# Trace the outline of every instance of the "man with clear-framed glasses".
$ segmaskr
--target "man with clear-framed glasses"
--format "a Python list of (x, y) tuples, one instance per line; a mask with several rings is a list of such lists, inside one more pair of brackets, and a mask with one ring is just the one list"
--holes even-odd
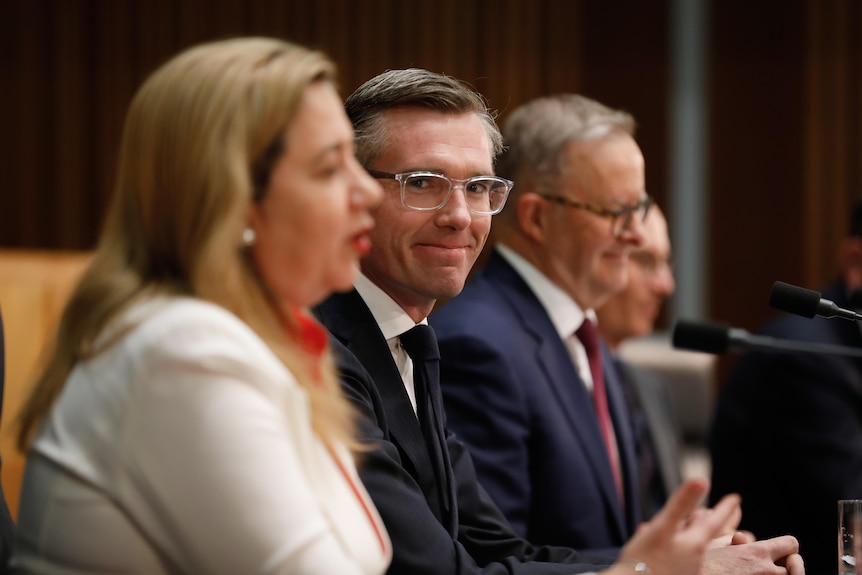
[[(635, 447), (626, 402), (606, 347), (596, 333), (596, 309), (626, 285), (629, 253), (643, 243), (644, 221), (653, 202), (645, 190), (644, 158), (634, 138), (634, 119), (628, 114), (578, 95), (566, 94), (536, 99), (514, 110), (502, 127), (506, 147), (497, 163), (497, 174), (516, 182), (506, 205), (494, 222), (496, 244), (486, 263), (460, 295), (446, 303), (429, 318), (439, 340), (442, 385), (449, 426), (469, 447), (481, 482), (508, 519), (517, 534), (535, 543), (562, 545), (612, 554), (634, 534), (641, 520)], [(797, 549), (786, 540), (773, 539), (713, 550), (707, 554), (701, 572), (744, 572), (737, 558), (750, 554), (759, 558), (748, 569), (773, 569)]]
[[(517, 535), (478, 481), (471, 457), (464, 444), (446, 428), (439, 383), (435, 378), (436, 346), (426, 320), (438, 299), (451, 298), (460, 292), (489, 235), (492, 216), (502, 209), (513, 182), (494, 174), (494, 160), (502, 149), (502, 137), (482, 97), (455, 79), (420, 69), (386, 71), (362, 85), (346, 100), (345, 107), (355, 129), (357, 159), (383, 186), (386, 197), (375, 210), (371, 252), (361, 261), (361, 273), (352, 292), (332, 296), (313, 311), (331, 333), (344, 391), (356, 407), (360, 440), (370, 445), (358, 464), (360, 476), (383, 519), (393, 544), (393, 560), (389, 575), (488, 575), (567, 574), (598, 570), (615, 560), (607, 557), (588, 556), (570, 547), (538, 546)], [(680, 565), (701, 555), (703, 547), (687, 545), (720, 528), (709, 517), (728, 517), (720, 512), (684, 523), (673, 519), (647, 526), (625, 546), (610, 571), (621, 574), (645, 572), (651, 563), (657, 573), (689, 573)], [(748, 567), (724, 571), (751, 575), (770, 573), (762, 550), (760, 556), (746, 555)], [(795, 552), (795, 542), (788, 538), (776, 542), (773, 547), (784, 555)], [(794, 563), (791, 575), (805, 573), (800, 563)], [(727, 568), (731, 563), (713, 558), (710, 563)]]
[(373, 447), (359, 463), (360, 476), (385, 523), (394, 547), (390, 575), (438, 574), (564, 574), (590, 571), (613, 562), (613, 557), (589, 562), (571, 548), (536, 547), (514, 535), (502, 515), (478, 483), (466, 448), (446, 430), (438, 383), (423, 383), (418, 358), (408, 351), (411, 332), (426, 325), (437, 298), (449, 298), (459, 293), (490, 232), (491, 216), (502, 209), (513, 182), (493, 175), (493, 160), (502, 148), (502, 137), (482, 97), (454, 79), (419, 69), (387, 71), (363, 84), (344, 103), (355, 130), (357, 158), (382, 185), (387, 196), (374, 212), (376, 224), (371, 233), (372, 250), (363, 260), (354, 291), (330, 297), (313, 311), (331, 333), (345, 392), (357, 407), (360, 439)]

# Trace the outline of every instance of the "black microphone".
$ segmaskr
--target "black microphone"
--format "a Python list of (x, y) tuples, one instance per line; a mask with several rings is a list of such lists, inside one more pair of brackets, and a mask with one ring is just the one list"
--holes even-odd
[(776, 281), (773, 286), (769, 301), (771, 307), (797, 315), (812, 318), (817, 315), (829, 318), (836, 317), (852, 320), (862, 320), (862, 315), (851, 310), (840, 307), (830, 300), (822, 298), (820, 292), (796, 286), (780, 281)]
[(777, 339), (769, 337), (752, 335), (748, 331), (719, 323), (680, 320), (675, 323), (672, 335), (672, 343), (675, 348), (715, 354), (722, 354), (730, 351), (738, 352), (750, 349), (784, 352), (828, 354), (856, 357), (862, 357), (862, 349), (852, 347)]

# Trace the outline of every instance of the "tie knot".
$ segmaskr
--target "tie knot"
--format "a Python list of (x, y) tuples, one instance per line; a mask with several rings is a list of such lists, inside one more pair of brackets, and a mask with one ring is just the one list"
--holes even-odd
[(432, 327), (425, 325), (417, 325), (400, 336), (401, 343), (407, 353), (413, 361), (439, 360), (440, 356), (436, 337)]
[(583, 345), (588, 355), (591, 355), (599, 350), (598, 338), (598, 332), (592, 321), (587, 318), (585, 318), (582, 324), (576, 331), (576, 335)]

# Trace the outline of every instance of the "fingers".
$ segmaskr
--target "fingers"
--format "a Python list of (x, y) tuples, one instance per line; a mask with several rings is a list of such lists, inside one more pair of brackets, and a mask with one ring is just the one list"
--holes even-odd
[(742, 518), (742, 511), (741, 507), (737, 507), (733, 514), (729, 517), (726, 522), (721, 528), (720, 534), (730, 534), (734, 533), (737, 529)]
[(745, 530), (741, 530), (733, 533), (730, 545), (737, 545), (741, 544), (752, 543), (756, 541), (756, 537), (752, 532)]
[(734, 544), (732, 542), (733, 534), (727, 534), (725, 535), (721, 535), (710, 540), (707, 546), (707, 549), (712, 549), (724, 547)]
[(675, 525), (685, 520), (695, 509), (699, 502), (708, 490), (708, 481), (701, 478), (697, 478), (685, 482), (675, 491), (662, 509), (650, 522), (666, 525), (671, 524)]
[(792, 555), (798, 554), (799, 548), (798, 542), (794, 536), (787, 535), (759, 541), (754, 545), (765, 545), (773, 561), (777, 561), (786, 557), (790, 561)]
[(801, 556), (797, 554), (793, 554), (788, 556), (785, 563), (785, 566), (789, 575), (805, 575), (805, 571), (804, 564), (803, 560)]
[(706, 508), (702, 507), (698, 507), (692, 512), (688, 518), (688, 521), (697, 521), (705, 514), (710, 511)]
[(756, 537), (749, 531), (741, 530), (728, 534), (724, 534), (713, 538), (708, 545), (708, 549), (713, 549), (733, 545), (739, 545), (756, 542)]
[[(725, 546), (752, 542), (756, 540), (751, 532), (746, 532), (736, 531), (742, 516), (742, 511), (741, 506), (736, 505), (733, 509), (731, 513), (724, 522), (713, 535), (712, 539), (708, 544), (707, 548), (712, 549)], [(704, 515), (713, 513), (713, 509), (703, 508), (701, 507), (692, 512), (686, 523), (688, 525), (693, 525), (703, 520)]]
[(721, 535), (726, 533), (727, 526), (740, 511), (740, 497), (735, 494), (729, 494), (722, 498), (699, 522), (698, 527), (711, 538)]

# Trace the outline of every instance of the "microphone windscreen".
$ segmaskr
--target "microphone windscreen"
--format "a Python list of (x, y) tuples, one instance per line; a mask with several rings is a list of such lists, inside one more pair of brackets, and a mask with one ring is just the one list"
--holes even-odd
[(706, 322), (692, 322), (684, 320), (679, 320), (674, 327), (672, 335), (672, 343), (675, 348), (697, 351), (715, 354), (722, 354), (728, 351), (730, 343), (729, 330), (728, 325)]
[(780, 281), (776, 281), (773, 286), (769, 301), (769, 305), (774, 308), (797, 315), (812, 318), (816, 316), (821, 299), (821, 294), (816, 291), (796, 286)]

